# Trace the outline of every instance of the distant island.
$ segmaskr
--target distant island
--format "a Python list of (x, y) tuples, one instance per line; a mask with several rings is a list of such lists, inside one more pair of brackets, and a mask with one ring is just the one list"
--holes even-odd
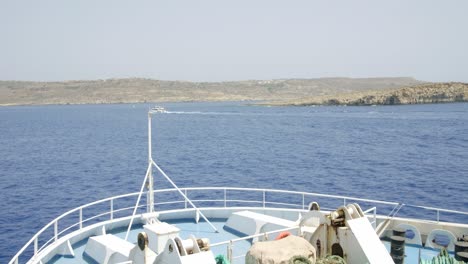
[(433, 83), (425, 82), (406, 77), (396, 77), (394, 78), (332, 78), (298, 79), (256, 80), (219, 82), (168, 81), (138, 78), (76, 81), (52, 82), (8, 81), (0, 81), (0, 106), (17, 105), (79, 104), (141, 103), (154, 102), (183, 102), (222, 101), (255, 101), (270, 105), (358, 105), (462, 102), (468, 101), (468, 85), (464, 83)]

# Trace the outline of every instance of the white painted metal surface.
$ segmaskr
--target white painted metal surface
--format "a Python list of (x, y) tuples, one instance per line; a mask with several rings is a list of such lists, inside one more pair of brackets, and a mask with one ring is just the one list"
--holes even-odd
[(157, 254), (161, 254), (169, 239), (173, 239), (179, 235), (180, 229), (179, 229), (172, 225), (162, 222), (161, 223), (149, 224), (143, 226), (146, 233), (148, 237), (149, 244), (149, 248)]
[[(268, 231), (291, 227), (298, 226), (298, 223), (280, 218), (254, 212), (250, 211), (240, 211), (232, 214), (229, 218), (226, 223), (226, 227), (248, 236), (266, 232)], [(267, 225), (274, 225), (274, 227), (267, 230), (264, 227)]]
[(352, 263), (390, 264), (394, 263), (383, 244), (379, 239), (367, 218), (359, 218), (354, 219), (350, 220), (347, 220), (347, 224), (349, 227), (356, 240), (356, 244), (354, 241), (349, 241), (348, 246), (353, 249), (348, 252), (358, 252), (362, 251), (364, 253), (362, 255), (354, 254), (348, 254), (348, 259), (349, 257), (352, 261), (348, 263)]
[(85, 253), (91, 258), (98, 263), (106, 264), (109, 263), (118, 263), (123, 262), (128, 260), (131, 250), (135, 247), (132, 243), (110, 234), (105, 235), (90, 237), (86, 246)]

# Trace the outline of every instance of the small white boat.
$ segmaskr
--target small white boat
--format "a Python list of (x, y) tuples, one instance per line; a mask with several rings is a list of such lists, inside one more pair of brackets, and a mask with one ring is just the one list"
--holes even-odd
[(162, 113), (167, 113), (167, 110), (166, 112), (165, 108), (158, 106), (154, 106), (154, 107), (150, 109), (149, 114)]
[[(468, 212), (365, 199), (313, 192), (298, 192), (285, 190), (219, 187), (179, 188), (152, 158), (151, 139), (151, 123), (153, 114), (168, 113), (163, 107), (154, 107), (148, 113), (148, 167), (140, 192), (114, 196), (84, 205), (62, 214), (37, 232), (18, 252), (9, 263), (168, 263), (172, 264), (221, 263), (258, 263), (259, 259), (271, 258), (268, 263), (285, 263), (296, 258), (303, 258), (303, 263), (319, 261), (331, 255), (348, 264), (375, 263), (416, 263), (433, 258), (442, 249), (446, 249), (452, 257), (458, 260), (468, 260), (468, 223), (452, 223), (440, 221), (440, 213), (447, 213), (468, 216)], [(153, 173), (158, 173), (172, 185), (172, 189), (154, 189)], [(421, 214), (416, 218), (396, 217), (403, 206)]]

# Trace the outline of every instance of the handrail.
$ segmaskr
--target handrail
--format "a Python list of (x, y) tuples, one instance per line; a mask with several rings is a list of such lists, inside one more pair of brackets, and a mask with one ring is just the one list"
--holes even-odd
[(368, 209), (364, 211), (363, 210), (364, 215), (369, 214), (367, 213), (373, 212), (373, 222), (372, 220), (371, 224), (373, 227), (375, 231), (377, 224), (377, 207), (374, 206), (374, 207)]
[[(343, 204), (351, 200), (383, 205), (391, 205), (396, 206), (400, 205), (437, 212), (437, 221), (439, 221), (439, 213), (442, 212), (464, 215), (468, 215), (468, 212), (423, 206), (403, 204), (394, 202), (390, 202), (337, 195), (291, 191), (271, 189), (248, 188), (232, 187), (190, 187), (188, 188), (180, 188), (179, 190), (184, 192), (184, 195), (191, 191), (209, 191), (203, 194), (213, 198), (206, 198), (198, 200), (192, 199), (193, 202), (214, 202), (223, 203), (223, 207), (229, 207), (228, 204), (233, 202), (249, 204), (252, 206), (265, 207), (269, 205), (292, 206), (305, 209), (305, 199), (308, 197), (316, 197), (338, 199), (343, 200)], [(89, 203), (70, 210), (62, 214), (47, 224), (34, 235), (18, 252), (11, 260), (9, 264), (18, 263), (19, 256), (22, 256), (27, 249), (33, 245), (35, 257), (45, 246), (39, 247), (38, 242), (41, 235), (51, 227), (54, 229), (53, 236), (47, 240), (46, 244), (59, 239), (63, 233), (69, 229), (78, 225), (81, 230), (87, 223), (97, 216), (94, 215), (86, 219), (83, 219), (83, 210), (91, 208), (94, 206), (108, 203), (109, 210), (104, 213), (100, 214), (100, 216), (110, 215), (110, 220), (114, 220), (114, 213), (132, 209), (134, 207), (115, 208), (115, 201), (129, 198), (139, 195), (137, 192), (110, 197)], [(266, 200), (266, 193), (274, 193), (298, 195), (297, 202), (293, 203), (289, 202), (271, 201)], [(245, 195), (245, 192), (253, 193), (257, 192), (263, 195), (258, 199), (249, 200), (237, 199), (228, 195), (228, 191), (238, 191), (242, 192), (240, 196)], [(79, 212), (79, 222), (71, 224), (70, 226), (64, 226), (60, 232), (58, 229), (58, 223), (66, 217)], [(177, 190), (172, 188), (155, 190), (153, 194), (161, 194), (173, 192), (177, 192)], [(183, 200), (177, 201), (154, 203), (156, 205), (165, 205), (183, 203), (187, 201)]]
[[(131, 193), (127, 194), (119, 195), (103, 199), (86, 204), (70, 210), (64, 213), (53, 220), (47, 224), (30, 239), (20, 250), (13, 258), (9, 263), (13, 263), (17, 264), (19, 256), (33, 243), (37, 244), (37, 240), (40, 235), (50, 227), (65, 217), (71, 214), (81, 210), (85, 208), (88, 208), (94, 205), (100, 204), (106, 202), (122, 198), (125, 198), (133, 196), (138, 195), (138, 193)], [(35, 245), (35, 251), (38, 251), (36, 247)], [(34, 252), (35, 256), (38, 252)]]

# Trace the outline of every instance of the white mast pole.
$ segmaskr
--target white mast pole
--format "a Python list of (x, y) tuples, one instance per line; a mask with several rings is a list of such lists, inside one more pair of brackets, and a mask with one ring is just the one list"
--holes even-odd
[(148, 116), (148, 157), (149, 167), (150, 167), (148, 171), (148, 195), (147, 212), (150, 213), (154, 211), (154, 191), (153, 193), (154, 188), (153, 183), (154, 183), (153, 179), (152, 170), (152, 162), (153, 164), (152, 155), (152, 140), (151, 142), (152, 134), (152, 124), (151, 111), (149, 111)]
[[(219, 232), (217, 229), (205, 216), (193, 203), (180, 189), (160, 167), (156, 164), (152, 158), (152, 154), (151, 133), (152, 133), (151, 120), (152, 119), (151, 114), (156, 113), (168, 113), (161, 107), (155, 107), (149, 111), (148, 116), (148, 147), (149, 163), (148, 170), (146, 175), (148, 182), (148, 205), (147, 212), (154, 212), (154, 207), (153, 178), (152, 173), (153, 165), (173, 186), (196, 211), (214, 230), (215, 232)], [(134, 215), (135, 215), (137, 206), (135, 208)], [(136, 204), (138, 205), (139, 198)], [(131, 222), (129, 228), (130, 231)], [(127, 231), (127, 237), (129, 232)], [(198, 223), (198, 216), (197, 221)]]

